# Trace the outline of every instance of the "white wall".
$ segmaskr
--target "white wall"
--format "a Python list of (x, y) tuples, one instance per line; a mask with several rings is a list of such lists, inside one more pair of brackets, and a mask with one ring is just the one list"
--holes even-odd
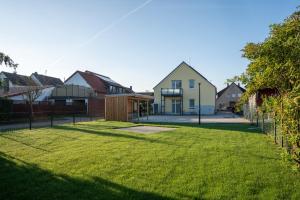
[(73, 85), (71, 84), (76, 85), (84, 86), (90, 88), (91, 88), (91, 87), (79, 73), (76, 73), (63, 84), (68, 85)]
[[(40, 96), (34, 101), (42, 101), (47, 100), (50, 95), (51, 95), (52, 91), (55, 87), (48, 87), (50, 88), (46, 88), (42, 89)], [(26, 95), (15, 95), (17, 96), (13, 96), (9, 97), (9, 99), (14, 100), (26, 100)]]

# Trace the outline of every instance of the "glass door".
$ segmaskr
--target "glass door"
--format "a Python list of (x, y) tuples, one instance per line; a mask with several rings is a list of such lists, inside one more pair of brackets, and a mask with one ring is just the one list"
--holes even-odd
[(172, 99), (172, 114), (180, 114), (181, 112), (181, 100), (177, 99)]

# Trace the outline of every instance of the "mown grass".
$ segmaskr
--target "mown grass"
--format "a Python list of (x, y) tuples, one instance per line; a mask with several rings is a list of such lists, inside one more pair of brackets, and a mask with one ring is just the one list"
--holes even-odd
[(198, 126), (179, 124), (176, 130), (154, 134), (145, 135), (116, 130), (119, 127), (135, 126), (137, 124), (127, 123), (98, 121), (82, 123), (75, 125), (63, 125), (52, 128), (44, 128), (32, 130), (22, 130), (0, 134), (0, 199), (116, 199), (300, 199), (300, 173), (293, 171), (280, 160), (280, 150), (264, 135), (254, 130), (250, 130), (248, 125), (226, 125), (210, 124)]

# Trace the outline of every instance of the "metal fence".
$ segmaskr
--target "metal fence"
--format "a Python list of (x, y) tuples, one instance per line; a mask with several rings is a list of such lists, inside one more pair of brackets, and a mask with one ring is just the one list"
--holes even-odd
[(58, 124), (69, 123), (74, 123), (81, 121), (88, 121), (100, 118), (92, 113), (88, 113), (87, 105), (83, 104), (79, 104), (67, 105), (58, 103), (58, 104), (45, 101), (41, 102), (35, 102), (32, 106), (26, 103), (15, 101), (4, 100), (0, 100), (0, 131), (4, 131), (11, 130), (28, 128), (29, 129), (41, 127), (51, 127)]
[(274, 113), (256, 113), (252, 116), (255, 116), (256, 122), (256, 126), (258, 126), (261, 130), (264, 133), (268, 135), (273, 138), (274, 143), (281, 146), (282, 148), (286, 148), (289, 152), (290, 151), (291, 147), (288, 140), (288, 136), (282, 132), (281, 128), (281, 124), (280, 121), (276, 120), (274, 116)]

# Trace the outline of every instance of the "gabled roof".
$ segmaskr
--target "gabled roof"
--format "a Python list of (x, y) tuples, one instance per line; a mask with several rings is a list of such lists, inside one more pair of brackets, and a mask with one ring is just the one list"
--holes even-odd
[(232, 83), (217, 93), (218, 98), (219, 97), (222, 96), (222, 95), (230, 86), (234, 84), (236, 86), (243, 92), (247, 91), (239, 85), (238, 85), (233, 82), (234, 83)]
[(111, 79), (110, 77), (106, 76), (93, 72), (86, 70), (85, 73), (91, 74), (96, 76), (106, 83), (110, 85), (112, 85), (125, 88), (125, 87)]
[(58, 78), (47, 76), (39, 74), (36, 72), (31, 75), (34, 75), (37, 80), (43, 85), (46, 86), (46, 85), (51, 86), (56, 86), (63, 85), (63, 82)]
[(36, 83), (27, 76), (16, 74), (18, 73), (14, 73), (4, 72), (2, 70), (1, 74), (2, 73), (6, 76), (8, 80), (12, 82), (14, 85), (25, 86), (36, 86)]
[(110, 85), (120, 87), (127, 89), (129, 89), (114, 81), (110, 78), (106, 76), (89, 71), (81, 72), (83, 71), (76, 71), (64, 82), (66, 82), (77, 73), (81, 75), (83, 78), (95, 91), (100, 92), (106, 92), (105, 87), (104, 89), (103, 85)]
[(195, 69), (189, 65), (185, 62), (184, 61), (182, 62), (173, 70), (163, 79), (157, 84), (154, 88), (156, 87), (165, 80), (174, 72), (177, 70), (175, 69), (177, 69), (183, 65), (186, 65), (187, 66), (195, 72), (210, 84), (214, 87), (216, 88), (216, 86), (214, 85), (209, 81), (201, 74)]

